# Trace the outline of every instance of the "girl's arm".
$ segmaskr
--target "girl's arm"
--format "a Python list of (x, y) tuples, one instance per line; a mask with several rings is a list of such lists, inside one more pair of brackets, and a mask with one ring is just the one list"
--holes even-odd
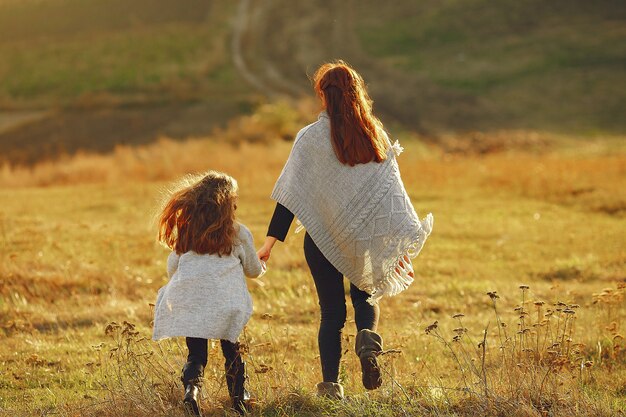
[(267, 261), (270, 257), (272, 248), (277, 240), (284, 241), (295, 215), (292, 213), (285, 207), (279, 203), (277, 203), (269, 226), (266, 239), (263, 246), (257, 251), (258, 258), (263, 261)]
[(244, 225), (240, 225), (240, 237), (243, 250), (242, 256), (240, 258), (245, 276), (251, 278), (256, 278), (261, 276), (265, 271), (265, 266), (256, 255), (252, 234)]

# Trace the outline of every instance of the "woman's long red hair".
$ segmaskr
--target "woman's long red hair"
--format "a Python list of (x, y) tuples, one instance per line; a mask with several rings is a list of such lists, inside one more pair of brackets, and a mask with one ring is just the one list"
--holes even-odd
[(340, 162), (352, 166), (373, 161), (378, 162), (385, 160), (388, 147), (387, 141), (382, 132), (382, 123), (372, 114), (372, 102), (366, 90), (365, 84), (362, 78), (356, 71), (343, 61), (338, 61), (324, 64), (315, 72), (313, 80), (316, 93), (323, 100), (324, 106), (330, 118), (331, 130), (331, 136), (334, 150)]
[(191, 176), (184, 179), (181, 184), (165, 204), (158, 218), (159, 231), (158, 240), (179, 254), (191, 251), (201, 254), (208, 254), (229, 255), (232, 251), (238, 231), (236, 227), (235, 215), (237, 194), (237, 182), (231, 177), (226, 174), (215, 171), (210, 171), (203, 175), (195, 177)]

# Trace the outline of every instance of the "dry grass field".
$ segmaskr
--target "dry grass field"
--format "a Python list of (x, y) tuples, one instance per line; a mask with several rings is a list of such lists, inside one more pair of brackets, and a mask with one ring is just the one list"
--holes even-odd
[[(432, 236), (416, 262), (417, 281), (398, 297), (383, 300), (380, 328), (388, 349), (381, 359), (385, 382), (381, 389), (368, 393), (362, 388), (353, 348), (355, 329), (349, 315), (345, 331), (345, 353), (341, 373), (348, 397), (342, 404), (319, 400), (312, 394), (320, 377), (316, 341), (318, 310), (315, 292), (302, 252), (302, 234), (290, 234), (286, 243), (275, 247), (263, 284), (249, 282), (256, 310), (244, 334), (250, 389), (258, 397), (254, 415), (285, 416), (491, 415), (518, 416), (626, 415), (626, 394), (626, 151), (624, 137), (587, 140), (525, 132), (510, 132), (442, 138), (437, 146), (405, 132), (396, 133), (406, 150), (399, 159), (403, 179), (420, 216), (432, 211), (436, 220)], [(276, 138), (292, 135), (302, 120), (285, 106), (266, 106), (264, 117), (243, 117), (215, 137), (176, 142), (167, 139), (141, 147), (119, 147), (108, 155), (80, 154), (64, 160), (39, 164), (29, 169), (4, 166), (0, 173), (0, 416), (60, 415), (183, 416), (178, 377), (184, 354), (184, 340), (150, 342), (152, 311), (157, 289), (166, 282), (165, 261), (168, 252), (156, 244), (152, 218), (164, 189), (183, 173), (211, 169), (224, 170), (237, 178), (240, 185), (239, 219), (250, 227), (258, 243), (262, 240), (274, 205), (268, 196), (290, 148), (290, 143)], [(206, 415), (230, 415), (218, 346), (212, 347), (201, 404)]]
[[(182, 174), (222, 169), (238, 179), (240, 186), (239, 219), (249, 227), (260, 245), (274, 206), (268, 196), (289, 152), (294, 133), (314, 117), (316, 104), (300, 97), (311, 92), (307, 77), (321, 62), (341, 57), (358, 67), (392, 136), (406, 148), (399, 161), (404, 181), (419, 215), (435, 214), (435, 230), (415, 264), (418, 279), (404, 294), (382, 301), (381, 331), (387, 346), (381, 359), (385, 383), (377, 392), (364, 391), (352, 349), (356, 332), (349, 312), (341, 374), (348, 400), (337, 404), (315, 398), (313, 389), (321, 377), (316, 337), (319, 312), (314, 287), (302, 254), (302, 234), (293, 234), (275, 248), (263, 281), (249, 281), (256, 310), (244, 334), (250, 389), (258, 399), (252, 415), (283, 416), (626, 416), (626, 131), (623, 114), (626, 3), (613, 0), (498, 1), (481, 0), (422, 2), (327, 1), (77, 0), (0, 0), (0, 416), (183, 416), (179, 375), (185, 356), (184, 340), (151, 342), (152, 304), (165, 281), (166, 250), (156, 243), (153, 219), (165, 189)], [(218, 346), (212, 346), (202, 398), (203, 412), (211, 416), (230, 415)]]

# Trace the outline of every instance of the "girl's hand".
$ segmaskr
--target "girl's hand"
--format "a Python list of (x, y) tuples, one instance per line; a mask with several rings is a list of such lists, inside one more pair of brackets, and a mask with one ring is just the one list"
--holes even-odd
[(269, 260), (273, 246), (275, 243), (277, 239), (273, 237), (269, 236), (267, 236), (265, 241), (262, 247), (257, 251), (257, 255), (260, 261), (266, 262)]

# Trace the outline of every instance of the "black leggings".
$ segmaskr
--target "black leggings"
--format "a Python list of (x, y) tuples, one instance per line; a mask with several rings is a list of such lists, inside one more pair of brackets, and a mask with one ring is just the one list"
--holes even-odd
[[(318, 340), (323, 378), (324, 382), (338, 382), (339, 368), (341, 356), (341, 336), (346, 318), (346, 308), (344, 284), (342, 275), (324, 256), (307, 233), (304, 239), (304, 251), (306, 260), (314, 280), (321, 310), (321, 319)], [(357, 330), (367, 329), (375, 331), (378, 322), (379, 312), (378, 305), (373, 306), (366, 301), (370, 295), (350, 283), (350, 294), (355, 313), (355, 319)]]
[[(187, 359), (187, 361), (200, 364), (204, 367), (207, 363), (208, 357), (208, 339), (187, 337), (186, 342), (189, 352)], [(225, 359), (225, 367), (227, 371), (237, 362), (241, 360), (239, 343), (234, 343), (227, 340), (220, 340), (222, 352)]]

